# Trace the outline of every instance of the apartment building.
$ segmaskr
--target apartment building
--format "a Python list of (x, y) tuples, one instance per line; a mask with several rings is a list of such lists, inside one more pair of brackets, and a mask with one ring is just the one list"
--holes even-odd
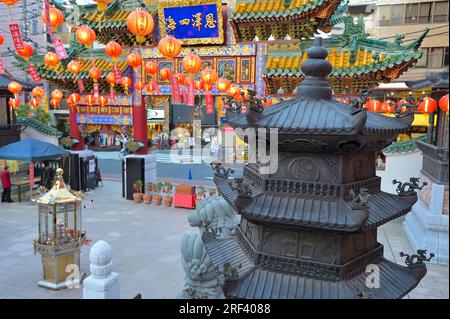
[(444, 0), (431, 1), (423, 0), (349, 0), (349, 6), (348, 13), (354, 15), (363, 14), (368, 26), (367, 31), (370, 36), (377, 39), (381, 39), (394, 40), (396, 34), (405, 35), (402, 39), (403, 43), (407, 43), (415, 39), (426, 27), (431, 30), (424, 40), (421, 48), (424, 54), (414, 67), (405, 72), (396, 82), (402, 82), (412, 80), (417, 80), (423, 78), (425, 72), (438, 72), (444, 70), (449, 64), (449, 0)]

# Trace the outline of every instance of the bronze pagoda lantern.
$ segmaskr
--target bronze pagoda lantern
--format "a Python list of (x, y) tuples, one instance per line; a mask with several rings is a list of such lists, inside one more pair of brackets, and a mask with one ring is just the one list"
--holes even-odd
[(42, 257), (43, 273), (43, 280), (39, 281), (37, 285), (54, 290), (65, 288), (69, 285), (74, 285), (77, 278), (72, 279), (71, 273), (80, 269), (80, 253), (83, 242), (84, 233), (82, 230), (82, 210), (81, 203), (84, 195), (81, 193), (76, 193), (70, 190), (65, 184), (63, 178), (63, 169), (57, 169), (56, 174), (56, 179), (52, 189), (34, 199), (38, 206), (38, 223), (39, 235), (38, 239), (34, 241), (34, 251), (40, 253)]
[[(231, 127), (244, 129), (255, 128), (257, 138), (271, 139), (267, 136), (258, 136), (258, 128), (278, 129), (278, 167), (275, 173), (267, 174), (260, 173), (261, 162), (247, 163), (241, 178), (230, 179), (222, 167), (216, 166), (214, 179), (220, 194), (241, 216), (241, 220), (232, 239), (221, 240), (204, 233), (202, 238), (211, 259), (222, 279), (222, 287), (226, 298), (265, 299), (341, 299), (364, 298), (401, 298), (415, 287), (426, 273), (424, 253), (417, 259), (409, 258), (405, 267), (385, 259), (383, 255), (384, 246), (376, 241), (378, 227), (409, 212), (418, 198), (415, 192), (395, 195), (380, 191), (381, 178), (376, 175), (376, 153), (391, 144), (399, 134), (407, 131), (413, 121), (413, 115), (409, 113), (388, 117), (363, 109), (361, 101), (348, 105), (332, 99), (332, 91), (326, 77), (333, 71), (321, 38), (316, 38), (308, 53), (309, 58), (301, 66), (305, 79), (297, 89), (297, 98), (262, 108), (250, 107), (245, 114), (226, 110)], [(367, 287), (368, 269), (379, 269), (379, 287)]]

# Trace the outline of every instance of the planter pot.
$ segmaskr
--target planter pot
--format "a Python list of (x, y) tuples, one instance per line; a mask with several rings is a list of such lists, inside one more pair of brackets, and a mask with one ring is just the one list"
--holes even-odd
[(135, 203), (141, 203), (143, 200), (143, 194), (141, 193), (134, 193), (133, 195), (133, 199)]
[(162, 195), (153, 195), (153, 204), (156, 206), (160, 206), (162, 202)]
[(173, 197), (171, 196), (168, 196), (164, 197), (164, 203), (165, 207), (171, 207), (173, 202)]
[(152, 200), (152, 197), (154, 197), (150, 194), (144, 194), (143, 197), (144, 204), (148, 204), (147, 205), (151, 204)]

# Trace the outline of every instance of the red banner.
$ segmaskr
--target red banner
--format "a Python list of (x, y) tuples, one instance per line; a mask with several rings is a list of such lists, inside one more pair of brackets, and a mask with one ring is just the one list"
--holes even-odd
[(61, 60), (68, 58), (68, 55), (63, 45), (63, 43), (61, 39), (57, 36), (55, 35), (52, 39), (52, 40), (55, 50), (56, 53), (60, 59)]
[(176, 104), (182, 103), (181, 102), (180, 90), (179, 83), (177, 77), (172, 77), (171, 89), (172, 93), (172, 102)]
[(82, 79), (78, 79), (77, 81), (80, 94), (81, 93), (83, 93), (85, 89), (84, 84)]
[(20, 31), (18, 24), (10, 24), (9, 26), (11, 35), (16, 52), (17, 51), (24, 49), (24, 44)]
[(154, 79), (153, 77), (152, 82), (155, 88), (156, 93), (160, 95), (161, 93), (161, 91), (157, 81), (155, 77)]
[(52, 37), (53, 37), (53, 31), (50, 22), (50, 12), (49, 14), (50, 6), (50, 2), (49, 0), (45, 0), (44, 5), (45, 12), (45, 16), (46, 24), (45, 22), (46, 28), (46, 30), (48, 34)]
[(114, 66), (114, 73), (116, 77), (116, 84), (122, 84), (122, 78), (121, 73), (118, 67), (116, 66)]
[(29, 183), (30, 181), (30, 187), (33, 187), (34, 185), (34, 165), (35, 164), (31, 163), (29, 165), (29, 172), (30, 178)]
[(209, 114), (213, 114), (214, 112), (214, 100), (212, 94), (208, 93), (206, 95), (206, 113)]
[(33, 81), (36, 82), (40, 82), (41, 79), (40, 78), (36, 69), (34, 65), (30, 64), (28, 67), (28, 72), (32, 78)]
[(0, 74), (3, 74), (4, 72), (4, 65), (2, 60), (0, 57)]
[(182, 102), (181, 100), (182, 104), (187, 104), (188, 102), (188, 94), (187, 90), (183, 89), (181, 90)]
[(115, 92), (112, 86), (110, 89), (110, 103), (113, 104), (114, 104), (115, 100)]
[(189, 81), (188, 90), (187, 105), (192, 107), (195, 106), (195, 94), (194, 81), (192, 80), (193, 81)]
[(93, 84), (93, 93), (95, 98), (99, 98), (99, 90), (98, 83), (96, 82), (94, 83)]

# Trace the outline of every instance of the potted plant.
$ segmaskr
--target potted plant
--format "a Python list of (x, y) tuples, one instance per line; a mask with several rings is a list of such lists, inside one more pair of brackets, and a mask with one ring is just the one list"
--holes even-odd
[(172, 192), (173, 188), (172, 184), (169, 182), (165, 182), (163, 186), (164, 199), (164, 203), (165, 207), (171, 207), (173, 202), (173, 196)]
[(135, 203), (141, 203), (143, 199), (143, 195), (142, 191), (143, 183), (141, 180), (137, 180), (133, 185), (133, 189), (134, 191), (133, 195), (133, 199)]
[(144, 204), (148, 204), (147, 205), (151, 204), (152, 200), (153, 193), (152, 195), (153, 189), (153, 184), (151, 183), (147, 183), (146, 187), (147, 193), (143, 194), (143, 196)]
[(203, 185), (202, 185), (198, 187), (197, 193), (197, 197), (195, 201), (196, 201), (196, 206), (198, 206), (198, 203), (205, 198), (205, 193), (206, 195), (205, 189)]
[(216, 195), (217, 194), (217, 190), (214, 188), (210, 188), (208, 192), (210, 198), (211, 197), (212, 197)]
[(162, 202), (162, 197), (161, 193), (162, 189), (162, 183), (155, 183), (157, 184), (153, 184), (153, 196), (152, 201), (153, 199), (153, 204), (156, 206), (160, 206)]

